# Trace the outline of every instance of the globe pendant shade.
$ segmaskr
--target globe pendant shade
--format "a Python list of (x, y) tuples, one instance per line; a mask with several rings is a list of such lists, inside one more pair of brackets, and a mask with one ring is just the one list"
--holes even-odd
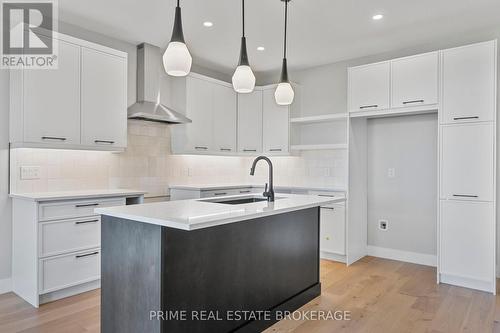
[(191, 69), (192, 62), (192, 58), (186, 44), (181, 42), (174, 41), (170, 42), (163, 56), (163, 62), (165, 70), (169, 75), (173, 76), (180, 77), (188, 75)]
[(236, 69), (234, 74), (232, 78), (233, 87), (236, 92), (241, 93), (250, 93), (254, 90), (256, 79), (254, 74), (251, 68), (247, 65), (239, 65)]
[(275, 91), (275, 99), (277, 104), (280, 105), (289, 105), (293, 103), (294, 97), (294, 91), (290, 83), (288, 82), (283, 82), (279, 83)]

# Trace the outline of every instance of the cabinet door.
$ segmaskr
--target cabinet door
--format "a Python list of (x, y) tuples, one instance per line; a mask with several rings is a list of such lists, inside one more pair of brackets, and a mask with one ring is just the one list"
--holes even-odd
[(442, 127), (441, 154), (441, 198), (467, 200), (492, 201), (494, 197), (494, 124), (466, 124), (446, 126)]
[(191, 119), (193, 122), (186, 125), (187, 143), (186, 150), (193, 152), (209, 152), (214, 151), (213, 144), (213, 130), (212, 121), (213, 117), (212, 102), (212, 83), (208, 81), (192, 77), (187, 77), (186, 82), (186, 109), (187, 117)]
[(494, 283), (495, 269), (494, 257), (495, 253), (495, 228), (494, 207), (493, 203), (466, 202), (454, 201), (441, 201), (440, 216), (441, 214), (440, 235), (441, 240), (440, 247), (440, 274), (451, 275)]
[(236, 151), (236, 138), (237, 116), (237, 108), (236, 93), (232, 88), (217, 84), (213, 84), (213, 134), (214, 150), (223, 153), (231, 153)]
[(262, 130), (263, 122), (262, 124), (263, 93), (259, 90), (255, 90), (251, 93), (247, 94), (238, 94), (238, 151), (244, 153), (251, 153), (253, 154), (262, 152)]
[(288, 153), (289, 149), (289, 110), (288, 106), (281, 106), (275, 103), (274, 89), (267, 89), (263, 91), (263, 154), (279, 154)]
[(338, 205), (331, 205), (331, 206), (320, 207), (320, 250), (326, 252), (342, 255), (346, 255), (345, 246), (345, 207)]
[(86, 48), (82, 48), (82, 67), (81, 71), (82, 81), (82, 93), (81, 97), (82, 113), (82, 144), (90, 146), (107, 146), (125, 148), (127, 144), (127, 59)]
[(349, 68), (349, 105), (351, 111), (385, 109), (389, 107), (390, 79), (390, 62), (383, 62), (359, 67)]
[(496, 75), (496, 42), (486, 42), (443, 51), (443, 105), (441, 120), (442, 123), (451, 123), (463, 121), (493, 121), (495, 118), (495, 111), (496, 93), (495, 89)]
[(438, 52), (433, 52), (395, 60), (391, 62), (392, 90), (392, 100), (391, 107), (404, 107), (435, 104), (438, 102)]
[(80, 47), (63, 41), (58, 41), (59, 48), (58, 61), (58, 68), (51, 70), (24, 70), (23, 76), (24, 116), (24, 141), (40, 143), (80, 144)]

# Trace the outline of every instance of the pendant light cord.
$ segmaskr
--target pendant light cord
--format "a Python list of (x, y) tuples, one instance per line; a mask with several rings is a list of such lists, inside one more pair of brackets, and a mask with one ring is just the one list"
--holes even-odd
[(287, 10), (288, 0), (285, 0), (285, 24), (284, 41), (284, 58), (286, 58), (287, 46)]
[(177, 7), (180, 7), (180, 0), (177, 0)]
[(246, 1), (242, 0), (242, 36), (245, 37), (245, 2)]

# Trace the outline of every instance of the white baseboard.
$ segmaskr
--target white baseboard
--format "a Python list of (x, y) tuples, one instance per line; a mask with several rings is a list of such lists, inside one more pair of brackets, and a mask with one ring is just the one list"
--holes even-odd
[(5, 294), (3, 293), (11, 292), (12, 290), (12, 282), (11, 278), (6, 278), (8, 279), (0, 279), (0, 294)]
[(399, 250), (367, 245), (367, 253), (368, 255), (382, 258), (401, 261), (423, 265), (437, 267), (437, 255), (432, 255), (413, 252)]
[(320, 258), (323, 259), (340, 262), (342, 263), (346, 263), (346, 256), (323, 251), (320, 251)]
[(457, 286), (489, 292), (495, 294), (495, 282), (489, 281), (480, 280), (473, 278), (454, 275), (441, 273), (440, 276), (440, 282)]

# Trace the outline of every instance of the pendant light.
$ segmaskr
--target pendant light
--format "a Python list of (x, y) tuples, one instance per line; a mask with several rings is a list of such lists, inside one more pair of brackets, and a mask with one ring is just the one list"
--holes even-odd
[(192, 58), (188, 49), (185, 43), (183, 32), (181, 14), (181, 9), (179, 4), (179, 0), (177, 0), (177, 5), (175, 11), (175, 16), (171, 40), (163, 56), (163, 62), (165, 70), (169, 75), (179, 77), (188, 75), (191, 69), (192, 62)]
[(275, 93), (275, 100), (278, 105), (289, 105), (293, 103), (294, 97), (294, 91), (290, 83), (288, 78), (287, 61), (286, 57), (287, 47), (287, 18), (288, 2), (292, 0), (282, 0), (285, 4), (285, 19), (284, 42), (284, 55), (282, 64), (282, 68), (280, 82), (277, 87)]
[(234, 90), (239, 93), (250, 93), (254, 90), (255, 84), (255, 77), (253, 72), (249, 64), (247, 52), (245, 32), (245, 5), (244, 0), (242, 0), (242, 33), (240, 55), (239, 63), (236, 69), (232, 78), (232, 82)]

